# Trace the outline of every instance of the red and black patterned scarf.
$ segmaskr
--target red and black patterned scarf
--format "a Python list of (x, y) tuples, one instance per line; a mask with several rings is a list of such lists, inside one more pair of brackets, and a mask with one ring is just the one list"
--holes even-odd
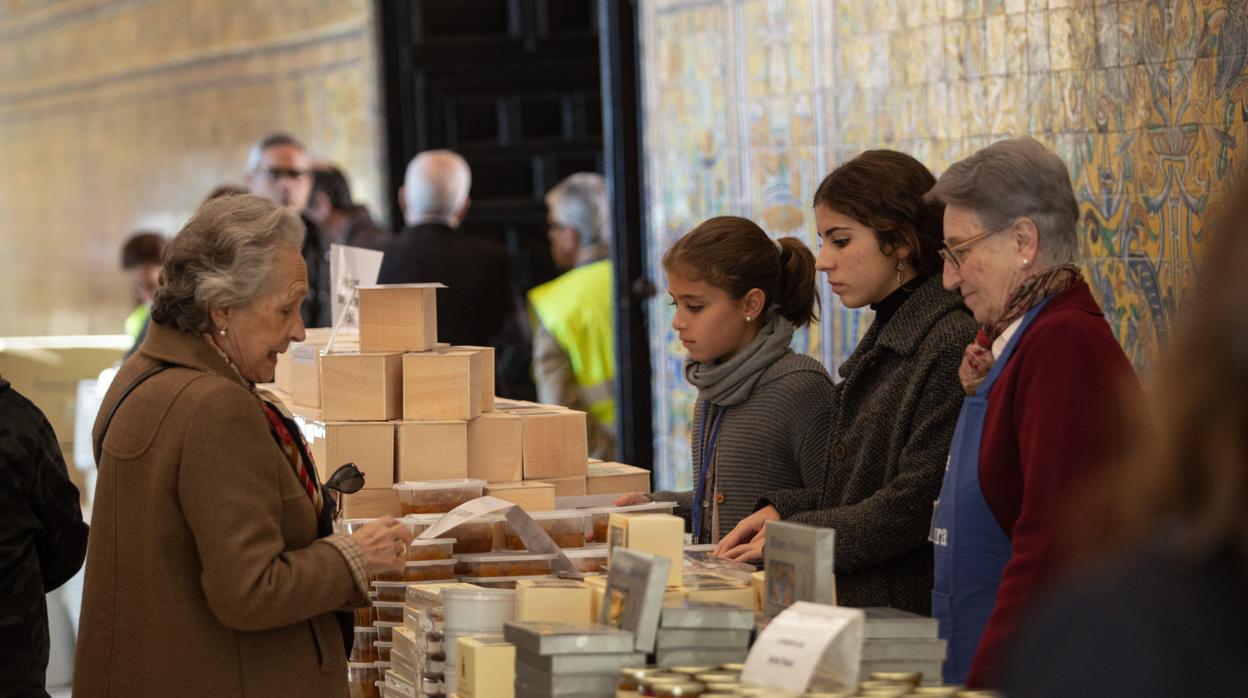
[(1024, 315), (1033, 307), (1047, 298), (1083, 280), (1080, 270), (1073, 265), (1064, 265), (1039, 274), (1027, 280), (1014, 292), (1001, 318), (991, 324), (983, 326), (978, 333), (975, 342), (967, 346), (959, 371), (959, 378), (967, 395), (974, 395), (987, 377), (995, 361), (992, 351), (992, 344), (1013, 322)]
[(311, 500), (318, 517), (322, 512), (324, 504), (320, 488), (309, 470), (314, 466), (308, 461), (311, 457), (302, 447), (300, 438), (293, 433), (289, 420), (285, 417), (281, 408), (275, 403), (269, 401), (257, 394), (257, 398), (262, 407), (270, 426), (270, 430), (283, 454), (291, 464), (301, 483)]

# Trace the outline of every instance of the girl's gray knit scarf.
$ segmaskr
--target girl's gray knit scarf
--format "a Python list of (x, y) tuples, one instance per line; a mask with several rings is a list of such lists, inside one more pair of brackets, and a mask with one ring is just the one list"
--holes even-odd
[(795, 329), (792, 323), (772, 312), (770, 320), (763, 324), (757, 337), (741, 351), (726, 361), (699, 362), (686, 360), (684, 369), (686, 380), (699, 390), (699, 397), (721, 407), (728, 407), (747, 400), (764, 371), (790, 351), (789, 347)]

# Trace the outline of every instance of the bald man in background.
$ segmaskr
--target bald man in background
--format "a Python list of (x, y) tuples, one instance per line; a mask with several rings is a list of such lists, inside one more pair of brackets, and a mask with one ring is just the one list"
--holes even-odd
[(387, 249), (377, 281), (383, 284), (443, 282), (448, 288), (437, 292), (438, 340), (458, 345), (493, 346), (496, 350), (496, 392), (512, 398), (532, 393), (531, 383), (526, 390), (515, 382), (526, 380), (509, 367), (528, 356), (527, 338), (516, 332), (522, 312), (519, 297), (512, 285), (509, 259), (505, 248), (496, 241), (467, 234), (459, 230), (470, 204), (471, 172), (464, 158), (447, 149), (422, 152), (410, 162), (399, 195), (406, 225)]

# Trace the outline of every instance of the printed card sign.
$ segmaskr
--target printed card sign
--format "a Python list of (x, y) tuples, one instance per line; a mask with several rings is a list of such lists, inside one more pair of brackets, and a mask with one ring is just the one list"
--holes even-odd
[(818, 690), (852, 690), (857, 684), (863, 643), (864, 615), (862, 610), (797, 601), (777, 616), (764, 630), (750, 651), (741, 677), (743, 682), (782, 689), (794, 693)]
[(376, 285), (384, 254), (380, 251), (332, 243), (330, 260), (332, 299), (332, 316), (334, 324), (338, 329), (347, 328), (359, 329), (359, 313), (357, 287)]

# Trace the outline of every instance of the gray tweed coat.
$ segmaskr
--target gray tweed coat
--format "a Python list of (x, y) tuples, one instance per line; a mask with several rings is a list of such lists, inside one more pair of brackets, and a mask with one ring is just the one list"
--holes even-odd
[[(741, 519), (755, 511), (760, 494), (774, 489), (816, 487), (824, 478), (826, 441), (830, 414), (828, 409), (834, 389), (832, 381), (823, 365), (810, 356), (789, 352), (765, 370), (746, 401), (728, 408), (724, 414), (716, 457), (715, 490), (722, 499), (718, 504), (718, 531), (721, 536), (731, 531)], [(701, 449), (700, 435), (704, 400), (700, 398), (695, 403), (690, 428), (690, 443), (695, 482)], [(683, 517), (690, 530), (692, 491), (668, 492), (652, 494), (654, 501), (674, 501), (679, 504), (675, 514)]]
[(810, 486), (765, 492), (759, 504), (772, 503), (786, 520), (836, 529), (835, 563), (839, 604), (858, 607), (889, 606), (925, 615), (929, 613), (933, 558), (928, 536), (934, 501), (939, 493), (953, 432), (964, 395), (957, 373), (965, 347), (975, 338), (976, 324), (958, 296), (943, 289), (939, 276), (925, 280), (882, 329), (874, 322), (850, 359), (841, 366), (831, 405), (831, 420), (826, 452), (827, 462), (822, 482)]

